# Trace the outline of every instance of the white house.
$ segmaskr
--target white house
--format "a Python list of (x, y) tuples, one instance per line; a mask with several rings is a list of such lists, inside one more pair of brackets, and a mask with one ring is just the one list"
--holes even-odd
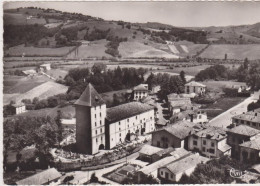
[(204, 93), (205, 93), (206, 89), (206, 85), (193, 81), (191, 82), (190, 82), (186, 84), (185, 85), (185, 93), (188, 94), (194, 93), (198, 95), (200, 95)]
[(141, 84), (133, 88), (133, 93), (132, 91), (133, 95), (133, 100), (136, 100), (137, 101), (142, 99), (143, 98), (148, 96), (148, 84)]
[(49, 64), (42, 64), (41, 66), (40, 64), (40, 69), (43, 71), (47, 71), (51, 69), (51, 65)]

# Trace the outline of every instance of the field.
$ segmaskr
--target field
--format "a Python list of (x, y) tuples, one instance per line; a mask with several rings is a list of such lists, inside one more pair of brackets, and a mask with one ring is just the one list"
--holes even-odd
[(160, 58), (164, 57), (167, 58), (178, 58), (180, 57), (171, 53), (168, 53), (162, 50), (157, 49), (151, 46), (138, 42), (134, 41), (136, 42), (124, 42), (120, 43), (119, 49), (118, 49), (120, 54), (125, 58), (136, 58), (140, 57), (157, 58), (155, 57)]
[(73, 59), (75, 58), (82, 59), (90, 57), (98, 57), (100, 58), (104, 56), (105, 57), (112, 57), (112, 56), (104, 52), (106, 51), (104, 50), (108, 49), (104, 46), (108, 43), (107, 42), (106, 40), (101, 40), (93, 42), (92, 42), (88, 45), (81, 45), (80, 47), (69, 54), (67, 55), (67, 59)]
[(20, 25), (29, 24), (46, 24), (46, 20), (42, 18), (35, 18), (27, 19), (26, 20), (27, 16), (23, 14), (13, 13), (4, 13), (4, 23), (5, 25), (10, 24)]
[(246, 58), (246, 57), (251, 60), (256, 59), (260, 59), (260, 45), (255, 44), (249, 45), (230, 45), (224, 44), (226, 45), (220, 44), (222, 45), (210, 45), (200, 56), (200, 57), (205, 58), (224, 59), (225, 54), (227, 54), (227, 58), (230, 59), (238, 59), (242, 60)]
[(211, 92), (222, 92), (222, 89), (227, 86), (227, 87), (231, 87), (233, 85), (238, 85), (243, 86), (241, 85), (245, 86), (247, 84), (243, 82), (226, 81), (215, 81), (209, 80), (211, 81), (207, 81), (201, 82), (206, 85), (208, 90)]
[(13, 47), (10, 48), (6, 51), (5, 52), (6, 56), (7, 54), (10, 56), (20, 56), (20, 58), (23, 54), (28, 57), (30, 56), (34, 57), (35, 56), (40, 56), (59, 57), (63, 56), (70, 52), (74, 47), (70, 47), (52, 48), (45, 48), (29, 47), (25, 47), (24, 45), (21, 45)]
[(6, 75), (8, 76), (4, 76), (3, 87), (3, 93), (6, 94), (13, 94), (17, 93), (22, 94), (45, 82), (49, 81), (49, 79), (44, 77), (44, 76), (33, 77), (33, 78), (21, 76), (10, 76)]
[(12, 100), (19, 102), (24, 99), (34, 99), (32, 98), (37, 97), (40, 99), (45, 99), (48, 97), (58, 94), (62, 93), (66, 93), (68, 87), (65, 86), (54, 82), (49, 81), (49, 82), (42, 83), (41, 85), (36, 86), (30, 90), (24, 93), (20, 93), (15, 95), (16, 96), (11, 96), (7, 94), (4, 94), (4, 104), (8, 104)]

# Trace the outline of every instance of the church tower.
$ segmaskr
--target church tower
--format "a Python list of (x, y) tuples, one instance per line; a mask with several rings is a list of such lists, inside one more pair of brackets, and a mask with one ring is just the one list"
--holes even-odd
[(105, 126), (106, 110), (106, 106), (105, 102), (90, 83), (88, 85), (80, 97), (75, 103), (76, 113), (76, 139), (77, 151), (80, 153), (93, 154), (97, 153), (100, 149), (105, 149)]

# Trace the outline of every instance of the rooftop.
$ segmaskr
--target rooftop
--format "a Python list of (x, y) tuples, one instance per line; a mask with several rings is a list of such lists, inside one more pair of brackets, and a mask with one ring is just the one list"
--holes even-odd
[(153, 146), (145, 144), (139, 152), (140, 153), (148, 155), (152, 155), (162, 150), (164, 150), (158, 147)]
[(192, 86), (201, 87), (205, 87), (207, 86), (203, 84), (198, 82), (192, 81), (190, 82), (185, 84), (185, 86)]
[(144, 103), (136, 102), (131, 102), (129, 103), (128, 103), (117, 106), (111, 108), (107, 108), (107, 116), (106, 118), (109, 122), (110, 123), (118, 121), (143, 113), (147, 111), (155, 109), (154, 108), (154, 107)]
[(191, 100), (189, 99), (185, 99), (183, 100), (184, 99), (180, 100), (170, 101), (170, 106), (174, 108), (177, 107), (181, 107), (191, 105)]
[(148, 91), (148, 84), (141, 84), (139, 85), (134, 87), (133, 90), (147, 91)]
[(12, 106), (17, 108), (18, 107), (25, 106), (25, 104), (21, 102), (20, 103), (16, 103), (12, 104)]
[(255, 109), (257, 110), (247, 112), (233, 117), (235, 119), (247, 121), (253, 122), (260, 123), (260, 111), (259, 109)]
[(183, 139), (192, 134), (196, 133), (196, 132), (204, 129), (204, 126), (200, 124), (196, 124), (188, 121), (180, 121), (176, 123), (168, 126), (160, 130), (156, 130), (159, 131), (164, 130), (168, 132), (176, 137), (180, 139)]
[(172, 156), (166, 157), (155, 162), (151, 164), (140, 169), (139, 171), (144, 173), (145, 174), (149, 174), (155, 171), (159, 168), (169, 164), (170, 163), (179, 159), (192, 153), (187, 151), (187, 150), (180, 148), (179, 148), (177, 149), (173, 152), (170, 154), (174, 154)]
[(48, 183), (48, 181), (51, 181), (56, 179), (62, 176), (55, 168), (50, 168), (52, 169), (48, 169), (37, 174), (31, 176), (22, 180), (16, 182), (17, 185), (42, 185), (46, 183)]
[(230, 148), (231, 150), (231, 146), (228, 145), (228, 144), (224, 144), (226, 145), (220, 146), (218, 148), (221, 152), (225, 152), (229, 150)]
[(241, 125), (237, 126), (227, 131), (227, 132), (232, 133), (238, 134), (246, 136), (254, 136), (260, 133), (260, 130), (258, 130), (246, 125)]
[(97, 92), (94, 88), (90, 82), (84, 91), (81, 95), (79, 99), (75, 102), (75, 105), (88, 106), (90, 107), (95, 106), (93, 107), (100, 105), (105, 104), (105, 102), (102, 98)]
[(207, 162), (209, 159), (205, 157), (201, 156), (198, 154), (193, 154), (178, 161), (171, 163), (165, 167), (167, 168), (174, 174), (176, 174), (180, 172), (183, 172), (193, 167), (196, 167), (198, 164)]
[(239, 145), (242, 147), (246, 147), (251, 149), (260, 150), (260, 137), (258, 137), (253, 140), (245, 142)]
[(207, 128), (198, 132), (195, 134), (193, 134), (199, 137), (217, 140), (221, 140), (227, 137), (227, 135), (225, 129), (224, 129), (220, 127), (215, 127), (211, 126)]

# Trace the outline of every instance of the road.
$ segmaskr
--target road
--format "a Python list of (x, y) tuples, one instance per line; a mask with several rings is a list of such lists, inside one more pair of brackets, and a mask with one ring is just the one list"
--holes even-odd
[(249, 104), (254, 101), (254, 102), (256, 101), (256, 97), (255, 95), (251, 95), (251, 96), (247, 98), (242, 102), (226, 111), (209, 121), (209, 124), (212, 126), (220, 127), (225, 128), (232, 123), (232, 117), (236, 115), (242, 114), (243, 112), (247, 112), (247, 108), (248, 104)]
[[(116, 185), (115, 184), (119, 185), (119, 183), (114, 182), (103, 177), (101, 176), (104, 174), (110, 172), (115, 169), (123, 165), (126, 161), (129, 162), (135, 162), (135, 159), (138, 157), (139, 153), (140, 152), (137, 152), (130, 155), (125, 158), (118, 160), (116, 160), (119, 164), (109, 167), (97, 170), (85, 171), (75, 171), (66, 173), (61, 179), (65, 178), (67, 176), (73, 175), (74, 177), (75, 178), (71, 181), (69, 182), (72, 184), (82, 184), (88, 181), (93, 173), (95, 173), (96, 177), (98, 177), (99, 181), (103, 181), (112, 185)], [(114, 161), (113, 163), (115, 163)]]

